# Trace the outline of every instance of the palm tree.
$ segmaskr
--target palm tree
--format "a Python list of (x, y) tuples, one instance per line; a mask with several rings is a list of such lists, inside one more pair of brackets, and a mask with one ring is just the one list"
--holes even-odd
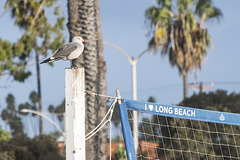
[[(100, 21), (99, 4), (98, 0), (90, 0), (86, 1), (80, 0), (68, 0), (68, 8), (69, 20), (68, 25), (70, 36), (70, 40), (74, 35), (79, 35), (86, 39), (87, 41), (84, 52), (81, 57), (77, 59), (72, 61), (72, 67), (85, 67), (85, 86), (87, 90), (103, 94), (106, 94), (106, 84), (105, 67), (105, 63), (103, 57)], [(95, 107), (95, 99), (90, 95), (86, 95), (86, 131), (87, 133), (94, 129), (104, 116), (106, 113), (106, 100), (99, 98), (99, 105)], [(98, 135), (94, 137), (89, 139), (86, 143), (87, 149), (87, 159), (106, 159), (107, 155), (106, 154), (107, 133), (106, 127), (100, 131)]]
[(169, 55), (169, 61), (172, 66), (177, 66), (180, 74), (183, 78), (184, 98), (188, 97), (187, 96), (187, 79), (188, 73), (194, 69), (201, 69), (201, 63), (203, 58), (207, 53), (207, 48), (212, 45), (211, 38), (209, 34), (207, 29), (202, 25), (207, 21), (213, 19), (218, 19), (222, 17), (222, 13), (219, 8), (214, 7), (211, 0), (177, 0), (175, 5), (171, 0), (157, 0), (157, 6), (153, 6), (148, 8), (145, 12), (145, 16), (148, 22), (150, 22), (150, 28), (153, 32), (153, 36), (149, 43), (150, 48), (155, 52), (160, 49), (163, 56), (167, 54)]

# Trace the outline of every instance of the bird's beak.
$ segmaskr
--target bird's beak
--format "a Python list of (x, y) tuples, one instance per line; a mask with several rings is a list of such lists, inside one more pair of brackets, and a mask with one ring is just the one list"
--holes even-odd
[(84, 40), (82, 42), (86, 43), (88, 41)]

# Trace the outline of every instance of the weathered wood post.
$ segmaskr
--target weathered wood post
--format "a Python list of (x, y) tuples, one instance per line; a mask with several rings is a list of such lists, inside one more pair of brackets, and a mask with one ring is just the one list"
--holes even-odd
[(86, 156), (85, 151), (85, 83), (84, 68), (69, 68), (65, 69), (65, 94), (66, 100), (65, 104), (66, 118), (66, 160), (85, 160)]

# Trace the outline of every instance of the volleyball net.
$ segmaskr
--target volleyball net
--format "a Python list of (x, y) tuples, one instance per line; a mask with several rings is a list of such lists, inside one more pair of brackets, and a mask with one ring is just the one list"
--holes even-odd
[[(123, 133), (128, 160), (146, 159), (150, 160), (155, 159), (171, 160), (188, 159), (207, 159), (211, 160), (240, 159), (240, 114), (228, 113), (194, 108), (166, 105), (151, 103), (146, 103), (124, 99), (122, 104), (119, 105), (120, 114)], [(132, 111), (138, 111), (138, 144), (134, 148), (133, 135), (133, 115)]]

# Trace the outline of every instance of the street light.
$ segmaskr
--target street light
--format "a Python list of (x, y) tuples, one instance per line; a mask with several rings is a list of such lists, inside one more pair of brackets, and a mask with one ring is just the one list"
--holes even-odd
[[(139, 54), (137, 58), (132, 57), (131, 59), (126, 52), (125, 52), (120, 48), (110, 43), (104, 42), (103, 43), (103, 44), (108, 45), (116, 49), (126, 57), (130, 63), (132, 68), (132, 98), (133, 100), (137, 100), (137, 82), (136, 69), (136, 65), (141, 56), (147, 52), (148, 50), (148, 48), (144, 50), (141, 54)], [(138, 145), (138, 126), (137, 122), (138, 116), (136, 111), (133, 111), (133, 134), (135, 150), (137, 153)]]
[(40, 112), (28, 109), (21, 109), (20, 112), (27, 113), (31, 113), (36, 114), (46, 119), (56, 127), (64, 137), (65, 137), (65, 136), (64, 132), (58, 124), (57, 124), (51, 119), (47, 116)]

